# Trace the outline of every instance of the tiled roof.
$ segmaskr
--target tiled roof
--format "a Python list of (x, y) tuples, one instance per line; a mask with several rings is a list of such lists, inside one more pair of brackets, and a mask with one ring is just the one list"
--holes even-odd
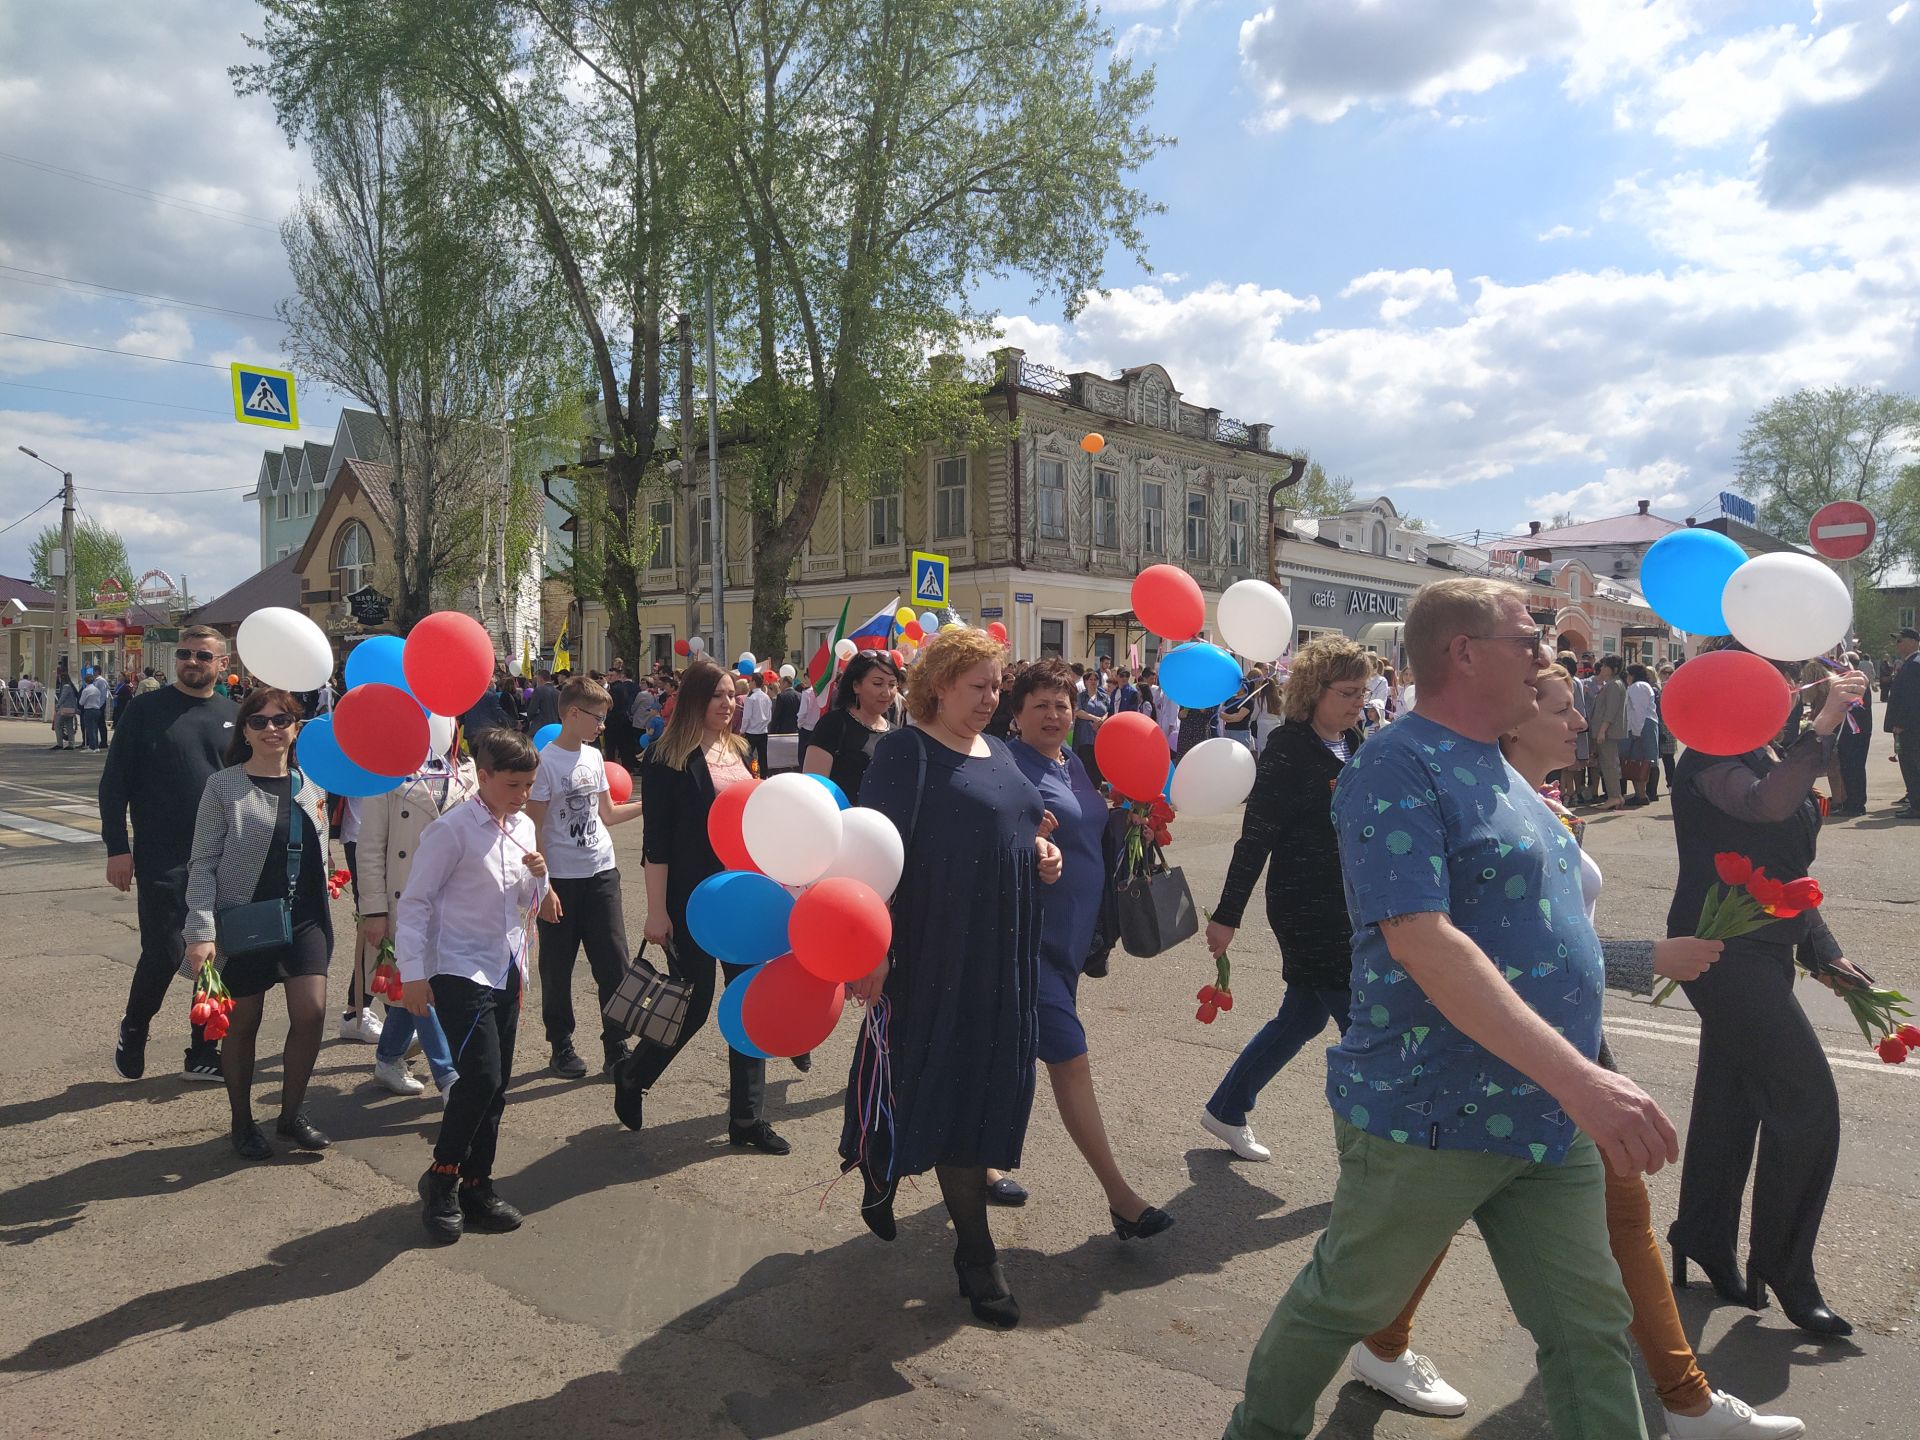
[(275, 606), (298, 609), (301, 599), (301, 584), (296, 568), (297, 551), (191, 612), (186, 618), (187, 623), (235, 626), (257, 610)]
[(324, 482), (332, 452), (332, 445), (311, 442), (306, 445), (306, 467), (316, 487)]
[(342, 466), (342, 472), (350, 474), (368, 498), (376, 513), (391, 532), (394, 521), (395, 506), (391, 483), (391, 470), (388, 465), (359, 459), (348, 459)]
[(53, 609), (58, 603), (58, 597), (53, 593), (38, 587), (28, 580), (0, 574), (0, 604), (15, 598), (30, 609)]
[(1570, 547), (1650, 543), (1683, 526), (1679, 523), (1656, 515), (1637, 512), (1511, 537), (1511, 543), (1531, 547)]
[(356, 458), (374, 462), (386, 462), (391, 458), (384, 427), (374, 413), (358, 409), (348, 408), (341, 411), (341, 422), (346, 427)]

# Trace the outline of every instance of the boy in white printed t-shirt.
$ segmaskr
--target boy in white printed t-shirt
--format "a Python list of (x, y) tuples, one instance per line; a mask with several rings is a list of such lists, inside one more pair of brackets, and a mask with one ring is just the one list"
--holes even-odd
[[(590, 742), (600, 734), (612, 701), (608, 690), (589, 677), (571, 679), (560, 694), (561, 733), (543, 749), (527, 812), (535, 824), (560, 914), (554, 919), (543, 915), (539, 925), (539, 961), (543, 1023), (552, 1052), (550, 1069), (565, 1078), (584, 1078), (588, 1069), (574, 1049), (573, 968), (582, 941), (602, 1006), (618, 986), (628, 959), (619, 873), (608, 829), (641, 813), (638, 800), (616, 805), (611, 801), (603, 756)], [(604, 1068), (609, 1068), (626, 1053), (625, 1032), (601, 1019)]]

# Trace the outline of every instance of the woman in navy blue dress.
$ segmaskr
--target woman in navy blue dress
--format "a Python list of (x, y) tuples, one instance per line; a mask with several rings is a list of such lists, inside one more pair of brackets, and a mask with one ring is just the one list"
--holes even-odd
[(1148, 1237), (1170, 1228), (1174, 1217), (1142, 1200), (1121, 1174), (1106, 1134), (1093, 1084), (1086, 1035), (1076, 1009), (1077, 984), (1092, 941), (1108, 877), (1104, 848), (1108, 805), (1067, 743), (1075, 721), (1074, 675), (1063, 661), (1047, 658), (1027, 668), (1012, 687), (1015, 738), (1010, 746), (1015, 763), (1039, 792), (1045, 811), (1041, 828), (1063, 852), (1062, 880), (1041, 892), (1037, 999), (1039, 1060), (1045, 1064), (1062, 1121), (1105, 1192), (1115, 1232), (1123, 1239)]
[[(883, 737), (861, 783), (859, 802), (887, 815), (904, 837), (906, 865), (893, 904), (892, 957), (852, 988), (855, 997), (873, 1007), (854, 1055), (841, 1148), (846, 1167), (862, 1170), (864, 1220), (882, 1240), (894, 1239), (893, 1197), (900, 1178), (934, 1168), (958, 1239), (954, 1261), (961, 1292), (978, 1318), (1005, 1328), (1018, 1323), (1019, 1310), (998, 1260), (987, 1220), (986, 1169), (1017, 1167), (1034, 1093), (1040, 886), (1061, 875), (1060, 851), (1038, 834), (1043, 811), (1040, 795), (1014, 763), (1004, 742), (982, 734), (998, 703), (1003, 651), (981, 631), (946, 631), (927, 645), (914, 671), (908, 703), (916, 727)], [(880, 1083), (878, 1029), (883, 1029), (891, 1086)]]

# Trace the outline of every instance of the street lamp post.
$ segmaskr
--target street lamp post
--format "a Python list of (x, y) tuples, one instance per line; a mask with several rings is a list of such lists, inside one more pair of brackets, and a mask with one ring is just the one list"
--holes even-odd
[(26, 446), (17, 446), (20, 452), (61, 474), (63, 481), (62, 552), (65, 574), (64, 611), (61, 628), (62, 655), (56, 656), (54, 683), (57, 691), (60, 664), (64, 659), (69, 667), (69, 677), (77, 674), (78, 647), (75, 631), (77, 622), (76, 572), (74, 552), (74, 518), (75, 508), (73, 476)]

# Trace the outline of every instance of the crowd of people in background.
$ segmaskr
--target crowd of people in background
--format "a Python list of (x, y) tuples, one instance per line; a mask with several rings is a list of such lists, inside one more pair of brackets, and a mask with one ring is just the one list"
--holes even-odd
[[(1702, 1018), (1702, 1043), (1672, 1247), (1675, 1284), (1695, 1265), (1726, 1302), (1758, 1308), (1768, 1291), (1809, 1335), (1846, 1335), (1815, 1279), (1814, 1247), (1839, 1148), (1837, 1100), (1823, 1051), (1790, 992), (1797, 959), (1830, 986), (1866, 982), (1815, 909), (1725, 945), (1691, 938), (1717, 853), (1738, 849), (1783, 881), (1807, 875), (1822, 818), (1814, 783), (1832, 784), (1831, 816), (1863, 814), (1873, 667), (1851, 655), (1807, 668), (1793, 717), (1775, 745), (1736, 758), (1679, 753), (1660, 711), (1672, 667), (1548, 650), (1514, 587), (1468, 578), (1424, 588), (1392, 660), (1341, 637), (1314, 638), (1277, 664), (1253, 664), (1225, 704), (1182, 709), (1146, 664), (1015, 661), (981, 630), (941, 631), (905, 672), (888, 652), (860, 650), (831, 684), (735, 672), (696, 656), (682, 670), (499, 673), (443, 745), (387, 795), (340, 803), (302, 777), (298, 735), (341, 688), (299, 696), (245, 682), (216, 630), (183, 631), (169, 686), (152, 673), (57, 687), (59, 744), (111, 745), (99, 792), (109, 883), (138, 892), (141, 948), (114, 1052), (118, 1073), (137, 1080), (171, 979), (217, 957), (236, 1007), (213, 1035), (191, 1019), (182, 1075), (226, 1085), (234, 1152), (257, 1162), (275, 1151), (252, 1111), (255, 1042), (268, 990), (282, 989), (289, 1022), (274, 1135), (302, 1150), (328, 1146), (304, 1099), (323, 1029), (332, 948), (329, 842), (342, 840), (358, 914), (342, 1037), (374, 1044), (373, 1080), (394, 1094), (422, 1094), (407, 1057), (418, 1047), (444, 1110), (421, 1192), (425, 1230), (442, 1243), (522, 1221), (491, 1180), (525, 992), (537, 969), (548, 1071), (581, 1081), (571, 980), (582, 948), (603, 1004), (629, 963), (614, 827), (642, 821), (644, 940), (691, 995), (677, 1043), (636, 1046), (603, 1018), (599, 1038), (619, 1123), (643, 1129), (647, 1100), (740, 969), (707, 953), (687, 930), (688, 897), (723, 867), (707, 823), (719, 796), (771, 768), (770, 736), (795, 735), (798, 766), (893, 821), (906, 850), (890, 960), (848, 989), (882, 1023), (862, 1025), (849, 1079), (839, 1163), (860, 1176), (862, 1220), (889, 1241), (899, 1181), (933, 1170), (953, 1226), (958, 1290), (985, 1324), (1012, 1327), (1021, 1311), (993, 1240), (988, 1208), (1027, 1202), (1018, 1172), (1039, 1066), (1122, 1240), (1162, 1236), (1175, 1220), (1132, 1187), (1116, 1161), (1094, 1089), (1079, 981), (1106, 974), (1114, 852), (1138, 817), (1103, 784), (1095, 739), (1116, 714), (1150, 715), (1177, 758), (1222, 735), (1256, 756), (1256, 779), (1205, 944), (1224, 956), (1261, 877), (1285, 993), (1199, 1111), (1199, 1125), (1243, 1161), (1271, 1159), (1250, 1118), (1267, 1084), (1332, 1022), (1328, 1083), (1341, 1171), (1328, 1228), (1259, 1343), (1229, 1436), (1305, 1435), (1319, 1391), (1340, 1366), (1416, 1411), (1459, 1415), (1468, 1402), (1411, 1343), (1415, 1312), (1461, 1222), (1477, 1219), (1521, 1323), (1542, 1337), (1541, 1378), (1556, 1431), (1645, 1434), (1626, 1344), (1643, 1353), (1674, 1436), (1789, 1437), (1804, 1428), (1710, 1387), (1677, 1322), (1641, 1177), (1680, 1157), (1672, 1125), (1616, 1065), (1599, 1026), (1601, 989), (1680, 982)], [(1577, 810), (1642, 807), (1673, 803), (1680, 869), (1666, 941), (1600, 941), (1594, 927), (1602, 881)], [(727, 1136), (734, 1150), (789, 1154), (766, 1109), (766, 1060), (730, 1049)], [(1920, 725), (1920, 632), (1904, 629), (1880, 679), (1886, 727), (1902, 741)], [(884, 1126), (860, 1093), (880, 1046), (892, 1080)], [(1747, 1273), (1736, 1257), (1744, 1183), (1758, 1146)], [(636, 798), (614, 801), (609, 765), (636, 771)], [(1900, 745), (1910, 819), (1920, 742)]]

